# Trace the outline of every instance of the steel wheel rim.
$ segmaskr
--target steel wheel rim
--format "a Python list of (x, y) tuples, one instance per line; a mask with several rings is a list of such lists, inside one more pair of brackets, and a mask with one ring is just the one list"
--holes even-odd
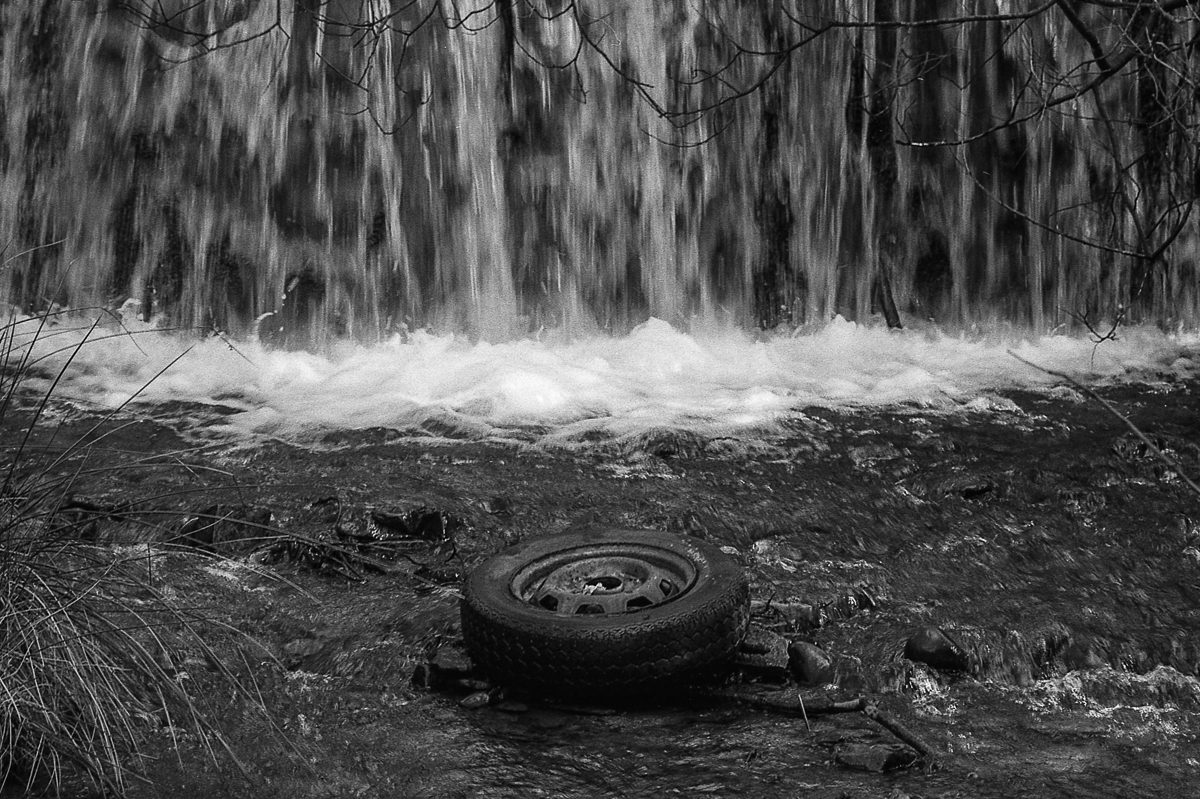
[(668, 550), (631, 543), (620, 543), (581, 547), (553, 553), (534, 560), (517, 571), (510, 583), (510, 591), (520, 601), (556, 616), (581, 617), (611, 616), (637, 612), (660, 606), (683, 595), (696, 580), (696, 568), (689, 559)]

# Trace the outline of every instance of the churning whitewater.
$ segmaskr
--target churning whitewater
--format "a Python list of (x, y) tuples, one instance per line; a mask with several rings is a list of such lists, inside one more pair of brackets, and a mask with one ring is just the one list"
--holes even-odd
[(1053, 389), (1058, 380), (1021, 362), (1013, 355), (1091, 383), (1125, 379), (1158, 380), (1192, 374), (1200, 363), (1200, 335), (1170, 336), (1153, 329), (1124, 329), (1119, 339), (1098, 344), (1077, 336), (1003, 339), (865, 326), (836, 318), (820, 328), (793, 335), (756, 336), (733, 328), (696, 324), (688, 332), (653, 318), (623, 336), (555, 337), (487, 343), (421, 331), (372, 345), (342, 343), (321, 354), (267, 349), (257, 342), (175, 337), (136, 322), (119, 329), (60, 324), (40, 329), (33, 318), (17, 322), (18, 340), (33, 348), (47, 381), (72, 357), (57, 392), (90, 407), (117, 407), (134, 398), (131, 409), (170, 402), (199, 403), (221, 411), (203, 436), (231, 442), (276, 439), (315, 446), (328, 431), (380, 428), (431, 440), (441, 437), (533, 443), (545, 447), (585, 448), (600, 443), (617, 443), (662, 430), (686, 431), (710, 440), (734, 436), (746, 445), (770, 440), (811, 407), (919, 407), (930, 409), (1017, 412), (1015, 405), (995, 392), (1015, 388)]

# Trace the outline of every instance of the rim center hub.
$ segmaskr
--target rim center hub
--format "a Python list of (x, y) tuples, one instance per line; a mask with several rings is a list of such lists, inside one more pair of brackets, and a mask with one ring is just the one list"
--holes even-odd
[(515, 575), (510, 586), (513, 594), (523, 601), (558, 615), (607, 615), (634, 612), (661, 605), (686, 591), (695, 579), (695, 568), (685, 558), (661, 549), (633, 544), (621, 544), (593, 547), (583, 547), (554, 554), (528, 564)]

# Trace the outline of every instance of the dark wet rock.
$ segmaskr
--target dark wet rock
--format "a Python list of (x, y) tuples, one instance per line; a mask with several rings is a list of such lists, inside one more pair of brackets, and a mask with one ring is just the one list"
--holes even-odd
[(970, 664), (969, 653), (942, 629), (932, 627), (928, 627), (911, 636), (905, 644), (904, 657), (917, 662), (924, 663), (936, 669), (943, 670), (968, 671)]
[(270, 529), (273, 519), (273, 512), (268, 508), (257, 506), (216, 504), (209, 506), (185, 518), (173, 536), (168, 538), (167, 542), (196, 548), (226, 551), (237, 551), (251, 547), (273, 534)]
[(950, 497), (959, 497), (963, 499), (976, 501), (984, 499), (999, 492), (1000, 486), (998, 482), (989, 477), (975, 474), (955, 474), (930, 480), (926, 485), (921, 493), (928, 499), (938, 499)]
[(967, 626), (957, 626), (950, 632), (942, 630), (968, 657), (968, 672), (974, 677), (1015, 685), (1027, 685), (1032, 681), (1057, 673), (1059, 668), (1055, 658), (1068, 641), (1071, 633), (1062, 624), (1051, 623), (1029, 630), (998, 630)]
[(751, 604), (751, 612), (753, 616), (762, 618), (764, 622), (772, 621), (782, 622), (790, 629), (798, 631), (820, 628), (825, 619), (820, 608), (813, 604), (805, 602), (782, 602), (755, 600)]
[(486, 692), (495, 687), (488, 681), (479, 677), (467, 676), (469, 671), (446, 670), (438, 668), (431, 662), (418, 663), (411, 677), (411, 684), (417, 688), (429, 690), (448, 690), (472, 693)]
[(816, 645), (806, 641), (794, 641), (788, 646), (789, 666), (791, 672), (800, 683), (812, 685), (824, 684), (832, 681), (836, 675), (833, 661), (829, 654)]
[(857, 586), (835, 598), (824, 610), (828, 617), (845, 620), (852, 618), (865, 611), (876, 609), (880, 603), (880, 597), (878, 591), (872, 586), (864, 583)]
[(459, 705), (464, 708), (470, 710), (480, 709), (493, 704), (493, 696), (491, 691), (487, 690), (482, 690), (472, 693), (460, 700)]
[(878, 462), (892, 460), (900, 457), (904, 454), (893, 445), (885, 443), (883, 444), (871, 444), (851, 448), (847, 453), (847, 455), (856, 468), (867, 468)]
[(425, 506), (409, 507), (390, 505), (382, 505), (370, 510), (370, 520), (380, 529), (380, 537), (390, 537), (406, 539), (418, 539), (434, 542), (448, 540), (457, 531), (465, 527), (464, 521), (455, 516), (439, 509)]
[(905, 746), (899, 745), (847, 743), (836, 746), (834, 756), (836, 761), (845, 766), (860, 770), (878, 773), (909, 767), (917, 761), (917, 753)]
[(501, 496), (492, 496), (484, 502), (484, 508), (486, 512), (497, 516), (506, 517), (511, 515), (513, 511), (513, 503), (507, 497)]
[(734, 654), (733, 662), (735, 666), (754, 676), (773, 681), (782, 681), (787, 679), (789, 662), (788, 641), (782, 636), (770, 631), (752, 626)]

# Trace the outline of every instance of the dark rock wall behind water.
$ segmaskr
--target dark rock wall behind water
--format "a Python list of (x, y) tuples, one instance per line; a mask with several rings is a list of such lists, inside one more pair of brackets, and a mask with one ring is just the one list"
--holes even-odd
[[(1178, 183), (1191, 162), (1169, 133), (1187, 127), (1192, 100), (1174, 105), (1160, 141), (1148, 136), (1143, 110), (1174, 85), (1165, 73), (1147, 90), (1146, 69), (1109, 81), (1097, 95), (1112, 114), (1101, 120), (1086, 97), (960, 147), (915, 147), (905, 143), (968, 138), (1042, 102), (1035, 72), (1089, 61), (1089, 45), (1053, 13), (1026, 23), (833, 29), (783, 58), (760, 53), (783, 50), (806, 35), (774, 2), (427, 2), (252, 0), (133, 2), (11, 0), (0, 5), (0, 243), (7, 243), (0, 293), (24, 308), (142, 301), (142, 311), (172, 324), (246, 332), (258, 315), (281, 307), (288, 324), (371, 338), (402, 326), (452, 328), (495, 339), (549, 326), (622, 328), (651, 314), (677, 323), (697, 314), (727, 315), (746, 325), (804, 324), (838, 313), (861, 320), (894, 302), (903, 314), (954, 324), (1007, 323), (1050, 329), (1077, 314), (1112, 315), (1119, 306), (1144, 321), (1189, 325), (1197, 321), (1196, 226), (1177, 210), (1180, 234), (1157, 260), (1134, 258), (1167, 234), (1138, 227), (1153, 202), (1191, 209)], [(881, 2), (803, 3), (811, 19), (907, 21), (1002, 10), (1012, 3)], [(659, 112), (710, 106), (710, 112), (664, 119)], [(765, 75), (761, 88), (729, 100)]]

